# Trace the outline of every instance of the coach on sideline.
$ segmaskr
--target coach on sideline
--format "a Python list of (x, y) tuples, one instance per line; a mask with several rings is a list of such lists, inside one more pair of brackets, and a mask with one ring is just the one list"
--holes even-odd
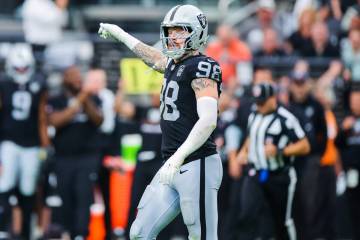
[[(295, 156), (308, 154), (310, 150), (310, 145), (306, 137), (304, 132), (295, 116), (277, 103), (275, 86), (268, 83), (255, 84), (252, 90), (256, 105), (256, 110), (251, 113), (248, 121), (247, 138), (237, 157), (242, 164), (248, 164), (244, 176), (247, 180), (256, 184), (270, 207), (274, 223), (276, 239), (296, 239), (296, 232), (294, 223), (291, 214), (292, 204), (297, 178), (292, 163)], [(253, 194), (255, 192), (250, 189), (255, 184), (247, 184), (246, 196), (247, 202), (257, 199)]]

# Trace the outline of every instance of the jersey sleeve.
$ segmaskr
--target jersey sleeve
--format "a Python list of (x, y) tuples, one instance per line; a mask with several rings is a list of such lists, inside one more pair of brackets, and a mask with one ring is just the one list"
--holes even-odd
[(291, 142), (295, 142), (305, 137), (305, 133), (298, 120), (294, 115), (293, 117), (286, 119), (283, 125), (287, 134), (286, 134), (289, 138)]
[(249, 116), (247, 121), (247, 125), (246, 130), (247, 128), (246, 135), (249, 136), (250, 132), (250, 128), (252, 124), (252, 123), (254, 120), (256, 114), (255, 112), (251, 112)]
[(187, 73), (188, 78), (192, 81), (193, 79), (202, 78), (206, 78), (211, 79), (219, 83), (221, 83), (222, 79), (222, 74), (220, 66), (216, 61), (209, 57), (203, 56), (201, 57), (193, 58), (189, 64), (189, 65), (185, 67), (188, 68)]

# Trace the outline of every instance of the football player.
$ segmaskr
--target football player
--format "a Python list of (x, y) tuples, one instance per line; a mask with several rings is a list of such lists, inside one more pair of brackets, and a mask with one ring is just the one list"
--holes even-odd
[(206, 43), (208, 36), (208, 22), (203, 12), (196, 7), (191, 5), (179, 5), (172, 8), (166, 15), (161, 25), (160, 36), (164, 50), (160, 51), (149, 46), (132, 36), (116, 25), (100, 23), (99, 35), (105, 38), (112, 38), (123, 43), (147, 64), (157, 71), (165, 73), (161, 94), (161, 103), (160, 110), (161, 114), (162, 146), (162, 154), (165, 162), (146, 189), (138, 205), (138, 213), (130, 231), (130, 239), (155, 239), (159, 232), (181, 212), (189, 233), (189, 239), (205, 239), (210, 240), (217, 239), (217, 194), (222, 178), (222, 166), (220, 158), (216, 151), (212, 133), (216, 126), (218, 114), (218, 99), (220, 94), (221, 76), (221, 70), (218, 63), (212, 59), (200, 53), (199, 49)]
[(19, 204), (22, 210), (22, 234), (25, 239), (29, 239), (30, 227), (30, 220), (34, 198), (35, 189), (40, 167), (40, 160), (39, 155), (41, 146), (45, 147), (49, 146), (49, 139), (47, 133), (45, 106), (47, 99), (47, 92), (45, 86), (45, 80), (41, 75), (35, 74), (35, 61), (31, 50), (29, 46), (24, 44), (15, 44), (7, 57), (5, 65), (6, 75), (1, 81), (0, 86), (1, 116), (0, 130), (2, 139), (0, 153), (1, 164), (0, 167), (0, 206), (3, 210), (0, 214), (1, 230), (6, 230), (4, 225), (8, 222), (9, 212), (11, 209), (8, 203), (8, 199), (13, 189), (17, 186), (19, 190)]

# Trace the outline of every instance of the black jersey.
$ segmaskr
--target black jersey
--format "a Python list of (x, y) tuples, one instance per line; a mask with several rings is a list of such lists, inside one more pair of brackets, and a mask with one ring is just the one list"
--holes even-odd
[(30, 81), (22, 85), (16, 84), (11, 78), (6, 77), (0, 81), (1, 114), (1, 126), (0, 128), (2, 140), (8, 140), (24, 147), (40, 146), (39, 126), (38, 122), (39, 118), (39, 105), (42, 94), (46, 91), (45, 78), (41, 75), (34, 75)]
[[(168, 62), (165, 72), (161, 93), (161, 105), (160, 109), (161, 113), (161, 129), (163, 134), (162, 139), (162, 155), (165, 160), (169, 158), (182, 144), (186, 139), (198, 119), (195, 93), (191, 86), (192, 80), (198, 78), (208, 78), (214, 80), (218, 83), (218, 91), (220, 95), (221, 75), (221, 70), (219, 64), (209, 57), (202, 55), (195, 55), (175, 64), (173, 60)], [(186, 162), (204, 157), (216, 153), (216, 146), (214, 142), (212, 134), (206, 142), (197, 150), (190, 155), (185, 161)]]
[[(57, 156), (78, 156), (84, 154), (84, 153), (95, 154), (102, 150), (100, 145), (98, 144), (99, 138), (101, 135), (99, 131), (97, 126), (90, 120), (88, 116), (83, 109), (75, 114), (70, 122), (67, 123), (63, 126), (56, 129), (56, 133), (53, 142), (56, 152)], [(65, 94), (66, 93), (62, 93), (57, 96), (49, 97), (48, 106), (48, 112), (51, 113), (57, 111), (61, 111), (65, 109), (70, 105), (74, 98)], [(101, 101), (98, 97), (92, 95), (91, 100), (95, 105), (100, 110)]]

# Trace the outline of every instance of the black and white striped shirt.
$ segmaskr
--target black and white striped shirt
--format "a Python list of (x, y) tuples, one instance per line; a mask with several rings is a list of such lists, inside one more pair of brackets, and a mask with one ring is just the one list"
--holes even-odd
[(255, 164), (254, 165), (257, 170), (264, 169), (273, 171), (283, 167), (289, 164), (293, 161), (292, 157), (285, 157), (281, 155), (268, 159), (265, 154), (265, 150), (264, 148), (266, 143), (272, 143), (279, 149), (283, 149), (290, 143), (295, 142), (305, 137), (305, 134), (298, 120), (295, 116), (282, 106), (278, 106), (275, 111), (266, 115), (263, 115), (255, 111), (250, 114), (248, 122), (248, 132), (249, 142), (248, 155), (249, 163)]

